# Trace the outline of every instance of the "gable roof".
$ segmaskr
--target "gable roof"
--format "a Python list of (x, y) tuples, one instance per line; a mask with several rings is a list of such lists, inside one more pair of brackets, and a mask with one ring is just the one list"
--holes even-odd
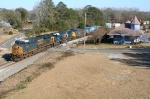
[(108, 33), (108, 35), (126, 35), (135, 36), (139, 36), (143, 34), (144, 34), (144, 32), (140, 30), (132, 30), (128, 28), (125, 28), (125, 24), (120, 24), (122, 25), (113, 30)]
[(130, 23), (132, 22), (128, 20), (127, 22), (126, 20), (126, 23)]
[(136, 24), (140, 25), (140, 23), (137, 18), (136, 15), (133, 20), (132, 19), (131, 24)]

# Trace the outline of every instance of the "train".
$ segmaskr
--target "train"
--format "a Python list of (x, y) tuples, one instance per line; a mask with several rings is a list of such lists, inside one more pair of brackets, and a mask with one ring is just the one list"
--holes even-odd
[[(54, 47), (61, 44), (65, 42), (66, 43), (71, 40), (80, 38), (84, 36), (84, 29), (80, 29), (72, 28), (72, 29), (64, 31), (57, 32), (51, 33), (40, 35), (33, 37), (25, 38), (20, 40), (16, 40), (13, 46), (12, 45), (12, 50), (10, 54), (10, 60), (17, 62), (27, 58), (28, 57), (32, 56), (38, 53), (46, 50), (52, 47)], [(91, 32), (95, 30), (96, 29), (98, 29), (98, 26), (92, 26), (90, 27), (86, 27), (86, 31), (87, 35)]]
[(41, 52), (46, 50), (52, 47), (56, 46), (60, 44), (65, 43), (68, 41), (79, 38), (84, 36), (84, 31), (83, 29), (79, 30), (75, 29), (70, 29), (72, 30), (69, 30), (58, 32), (51, 33), (39, 35), (34, 37), (25, 38), (20, 40), (16, 40), (13, 46), (12, 45), (12, 50), (10, 54), (10, 59), (13, 61), (17, 62), (27, 58)]

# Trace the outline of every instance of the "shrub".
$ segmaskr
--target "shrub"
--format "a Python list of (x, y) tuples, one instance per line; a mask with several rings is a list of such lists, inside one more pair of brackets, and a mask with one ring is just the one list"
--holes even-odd
[(49, 32), (49, 29), (45, 28), (41, 28), (40, 32), (43, 32), (41, 33), (45, 32)]
[(32, 30), (28, 30), (25, 32), (25, 36), (29, 37), (33, 35), (33, 31)]
[(54, 68), (54, 64), (50, 62), (42, 64), (42, 66), (38, 69), (49, 69), (49, 70), (53, 68)]
[(11, 31), (10, 30), (9, 35), (13, 35), (13, 32)]

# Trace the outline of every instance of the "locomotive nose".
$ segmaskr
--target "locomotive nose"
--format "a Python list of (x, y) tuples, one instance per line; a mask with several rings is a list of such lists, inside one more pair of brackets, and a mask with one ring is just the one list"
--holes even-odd
[(12, 54), (17, 55), (18, 54), (22, 54), (22, 48), (18, 46), (14, 45), (12, 48)]
[(12, 48), (12, 52), (14, 55), (18, 53), (18, 51), (19, 47), (14, 45)]

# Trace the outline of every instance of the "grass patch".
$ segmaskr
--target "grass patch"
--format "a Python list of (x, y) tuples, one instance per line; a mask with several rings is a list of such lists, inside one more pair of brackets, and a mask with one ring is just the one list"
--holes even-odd
[(6, 97), (8, 93), (15, 91), (16, 91), (27, 88), (27, 85), (21, 82), (22, 83), (17, 84), (14, 88), (4, 91), (0, 92), (0, 99), (5, 99), (5, 97)]
[(62, 56), (57, 58), (57, 60), (61, 60), (67, 57), (74, 56), (75, 54), (71, 51), (66, 51), (68, 52), (63, 52)]
[(71, 51), (66, 51), (68, 52), (64, 52), (62, 56), (63, 57), (67, 57), (74, 56), (74, 53)]
[(19, 90), (27, 88), (26, 84), (22, 83), (21, 83), (17, 85), (16, 86), (14, 90)]
[(31, 76), (26, 77), (24, 81), (22, 81), (23, 84), (27, 84), (31, 82), (32, 82), (33, 79), (39, 77), (37, 76), (41, 75), (40, 71), (38, 72), (33, 72)]
[(4, 91), (0, 92), (0, 99), (4, 99), (8, 93), (21, 90), (27, 88), (27, 83), (28, 85), (31, 81), (32, 83), (32, 80), (40, 75), (42, 73), (34, 72), (33, 71), (32, 75), (27, 77), (23, 80), (18, 83), (14, 88)]
[(19, 82), (21, 83), (17, 84), (14, 88), (4, 91), (3, 90), (0, 94), (0, 99), (5, 99), (5, 97), (6, 97), (8, 93), (15, 91), (21, 90), (27, 88), (27, 85), (23, 82)]
[(0, 99), (5, 99), (5, 98), (8, 93), (13, 91), (13, 89), (9, 89), (11, 90), (3, 91), (0, 93)]
[(54, 68), (54, 64), (56, 63), (47, 62), (49, 63), (45, 63), (40, 66), (39, 69), (46, 69), (50, 70), (50, 69)]

